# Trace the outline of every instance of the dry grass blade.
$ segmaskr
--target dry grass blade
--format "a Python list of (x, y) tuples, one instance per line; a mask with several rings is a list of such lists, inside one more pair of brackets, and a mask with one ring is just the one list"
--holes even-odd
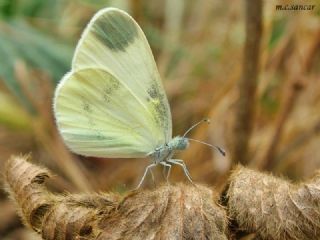
[(289, 143), (288, 144), (276, 157), (275, 155), (275, 160), (278, 164), (275, 169), (275, 171), (280, 172), (282, 172), (293, 162), (289, 161), (282, 161), (285, 160), (289, 156), (298, 150), (305, 146), (320, 133), (320, 120), (313, 125), (308, 129), (302, 133)]
[[(304, 59), (300, 59), (299, 56), (294, 59), (301, 60), (294, 64), (301, 67), (293, 70), (289, 67), (288, 71), (289, 79), (289, 84), (287, 93), (283, 97), (283, 104), (279, 114), (273, 134), (271, 140), (264, 157), (259, 167), (261, 169), (269, 170), (270, 171), (277, 167), (279, 163), (279, 159), (277, 158), (278, 150), (284, 130), (293, 110), (294, 110), (300, 96), (303, 92), (308, 84), (310, 84), (310, 79), (307, 78), (308, 74), (310, 74), (311, 67), (316, 59), (316, 50), (319, 46), (320, 38), (320, 30), (318, 30), (313, 41), (307, 50)], [(295, 46), (297, 48), (299, 47)]]
[(319, 189), (320, 178), (319, 174), (309, 181), (298, 185), (293, 184), (285, 180), (267, 174), (261, 173), (238, 166), (230, 178), (230, 184), (227, 192), (228, 206), (230, 217), (236, 221), (240, 229), (250, 232), (255, 232), (259, 235), (261, 239), (291, 239), (298, 240), (317, 239), (317, 235), (320, 231), (320, 211), (319, 207), (320, 201), (320, 187)]
[(262, 163), (261, 169), (265, 169), (271, 171), (276, 163), (275, 161), (276, 159), (274, 155), (276, 154), (277, 148), (286, 123), (293, 109), (300, 94), (304, 87), (304, 85), (301, 81), (297, 80), (292, 82), (289, 93), (286, 96), (285, 103), (283, 104), (283, 108), (277, 122), (272, 139)]
[(123, 197), (118, 194), (106, 193), (78, 194), (60, 195), (49, 193), (43, 185), (44, 181), (51, 174), (45, 169), (31, 164), (22, 157), (12, 157), (9, 161), (6, 168), (6, 180), (9, 192), (18, 205), (26, 225), (41, 233), (43, 239), (49, 240), (78, 239), (183, 239), (227, 239), (227, 220), (224, 208), (217, 203), (218, 195), (208, 188), (201, 186), (177, 185), (178, 186), (166, 185), (153, 190), (140, 190), (130, 193)]

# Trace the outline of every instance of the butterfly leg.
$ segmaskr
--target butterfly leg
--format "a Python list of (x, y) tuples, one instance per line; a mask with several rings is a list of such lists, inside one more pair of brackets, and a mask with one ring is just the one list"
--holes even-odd
[(143, 182), (149, 170), (157, 165), (156, 163), (151, 163), (153, 164), (148, 165), (145, 170), (144, 174), (137, 187), (135, 188), (138, 189), (139, 189)]
[(166, 170), (166, 166), (163, 166), (163, 171), (162, 172), (163, 178), (166, 178), (167, 175)]
[(154, 186), (155, 188), (156, 186), (154, 175), (152, 169), (153, 168), (150, 168), (150, 172)]
[(160, 164), (164, 166), (164, 168), (165, 170), (167, 166), (168, 167), (168, 171), (165, 177), (166, 177), (166, 180), (168, 184), (169, 182), (169, 178), (171, 170), (171, 167), (172, 165), (165, 162), (160, 162)]
[(171, 159), (167, 160), (167, 162), (181, 166), (183, 169), (185, 174), (190, 182), (193, 183), (192, 179), (188, 170), (183, 160), (177, 159)]

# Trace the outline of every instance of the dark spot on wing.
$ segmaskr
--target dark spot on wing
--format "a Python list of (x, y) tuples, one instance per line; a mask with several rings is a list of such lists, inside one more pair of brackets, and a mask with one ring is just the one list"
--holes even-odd
[(83, 102), (83, 108), (86, 113), (92, 113), (92, 111), (91, 107), (88, 102), (84, 101)]
[(165, 127), (166, 123), (167, 113), (165, 106), (162, 101), (153, 101), (153, 105), (155, 110), (155, 119), (158, 125), (162, 126), (160, 127)]
[(102, 134), (101, 130), (98, 129), (92, 115), (93, 114), (93, 110), (90, 104), (82, 97), (82, 102), (84, 113), (87, 119), (88, 128), (90, 128), (94, 133), (95, 134), (91, 136), (93, 140), (104, 140), (107, 138)]
[(161, 96), (161, 94), (159, 90), (159, 88), (156, 83), (152, 83), (148, 90), (147, 91), (150, 97), (154, 99), (156, 98), (160, 98), (158, 97)]
[(96, 20), (92, 26), (92, 33), (106, 46), (112, 50), (117, 51), (124, 51), (129, 44), (133, 42), (135, 38), (138, 34), (137, 26), (135, 24), (132, 19), (122, 13), (115, 11), (113, 11), (101, 16)]
[(111, 97), (110, 96), (116, 91), (120, 88), (120, 82), (116, 79), (110, 76), (106, 80), (107, 82), (103, 89), (103, 97), (106, 102), (110, 102), (111, 101)]
[(95, 128), (96, 132), (96, 139), (99, 140), (106, 140), (107, 138), (100, 132), (102, 131), (100, 131), (96, 129)]
[(164, 129), (168, 129), (168, 124), (167, 117), (169, 113), (168, 112), (167, 106), (165, 103), (165, 95), (159, 91), (159, 86), (154, 82), (152, 82), (152, 83), (148, 90), (147, 91), (149, 95), (150, 96), (146, 100), (151, 103), (153, 107), (154, 111), (153, 114), (157, 125)]

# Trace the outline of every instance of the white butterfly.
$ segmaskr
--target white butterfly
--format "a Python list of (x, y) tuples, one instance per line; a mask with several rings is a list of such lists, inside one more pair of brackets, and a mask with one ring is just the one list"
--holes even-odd
[(172, 123), (170, 109), (150, 47), (142, 30), (132, 17), (122, 10), (111, 8), (107, 8), (100, 11), (95, 15), (86, 28), (76, 48), (72, 63), (72, 70), (63, 77), (56, 90), (54, 100), (54, 112), (59, 131), (68, 147), (74, 152), (86, 156), (121, 158), (133, 158), (150, 157), (152, 162), (146, 169), (138, 187), (140, 187), (149, 169), (159, 164), (169, 168), (167, 177), (173, 164), (181, 165), (188, 179), (192, 182), (190, 175), (184, 162), (178, 159), (172, 159), (175, 150), (181, 150), (186, 149), (190, 140), (184, 136), (178, 136), (172, 139)]

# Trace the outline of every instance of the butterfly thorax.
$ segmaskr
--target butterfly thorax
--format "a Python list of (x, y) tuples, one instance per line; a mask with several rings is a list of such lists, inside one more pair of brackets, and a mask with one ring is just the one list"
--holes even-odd
[(183, 150), (187, 148), (189, 144), (189, 142), (187, 138), (178, 136), (174, 138), (167, 143), (161, 146), (156, 148), (156, 149), (148, 155), (152, 157), (152, 158), (155, 163), (158, 163), (169, 160), (174, 154), (176, 150)]

